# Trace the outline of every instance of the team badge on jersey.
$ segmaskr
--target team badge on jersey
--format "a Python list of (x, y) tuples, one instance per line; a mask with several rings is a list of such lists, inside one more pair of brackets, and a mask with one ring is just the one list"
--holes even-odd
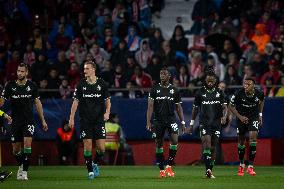
[(220, 93), (218, 92), (217, 91), (216, 97), (220, 97)]
[(171, 94), (174, 94), (174, 90), (172, 88), (170, 91)]
[(101, 90), (101, 86), (99, 84), (97, 87), (98, 92), (99, 91)]
[(32, 90), (31, 89), (29, 86), (25, 89), (28, 91)]

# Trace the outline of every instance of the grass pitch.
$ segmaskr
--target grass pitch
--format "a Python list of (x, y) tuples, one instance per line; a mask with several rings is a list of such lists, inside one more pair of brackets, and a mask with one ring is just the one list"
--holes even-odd
[(274, 166), (270, 167), (256, 167), (255, 170), (257, 174), (255, 177), (246, 174), (242, 177), (236, 176), (237, 166), (216, 166), (214, 169), (214, 175), (217, 179), (206, 179), (204, 176), (204, 166), (178, 166), (173, 168), (176, 174), (174, 178), (158, 178), (159, 171), (157, 167), (153, 166), (104, 166), (100, 167), (101, 173), (100, 177), (96, 178), (93, 181), (87, 180), (87, 172), (85, 167), (79, 166), (45, 166), (39, 167), (30, 167), (29, 176), (29, 181), (17, 181), (16, 178), (17, 167), (5, 167), (1, 168), (13, 171), (12, 176), (2, 183), (0, 183), (0, 189), (83, 189), (138, 189), (146, 189), (150, 188), (161, 189), (181, 189), (185, 188), (190, 189), (259, 189), (284, 189), (284, 167), (278, 167)]

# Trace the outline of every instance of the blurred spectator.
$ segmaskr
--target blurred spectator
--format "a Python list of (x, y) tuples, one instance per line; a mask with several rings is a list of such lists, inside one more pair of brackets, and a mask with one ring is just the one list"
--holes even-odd
[(196, 79), (201, 75), (202, 69), (202, 60), (201, 53), (199, 52), (194, 52), (193, 51), (192, 56), (190, 67), (190, 72), (191, 80)]
[[(237, 85), (241, 85), (242, 84), (242, 80), (238, 75), (236, 70), (234, 66), (230, 65), (227, 68), (227, 72), (225, 76), (225, 79), (224, 80), (227, 86)], [(231, 89), (229, 91), (228, 89), (228, 94), (233, 94), (235, 90)]]
[(154, 53), (158, 53), (161, 52), (162, 48), (162, 45), (164, 41), (164, 36), (163, 38), (162, 32), (160, 28), (155, 28), (152, 34), (149, 39), (149, 43), (151, 50), (153, 50)]
[(74, 36), (80, 36), (81, 32), (82, 29), (86, 26), (87, 22), (86, 13), (84, 12), (80, 12), (78, 13), (77, 14), (77, 18), (73, 24), (73, 27), (72, 27), (74, 30)]
[(252, 66), (249, 64), (245, 64), (244, 66), (243, 75), (243, 79), (249, 78), (253, 78), (257, 84), (257, 79), (256, 78), (253, 69), (252, 71)]
[(137, 63), (133, 55), (132, 54), (128, 54), (127, 59), (127, 63), (125, 69), (124, 67), (124, 72), (125, 80), (128, 81), (129, 81), (134, 73), (135, 65), (136, 67)]
[(48, 41), (47, 41), (45, 45), (46, 47), (45, 51), (46, 55), (48, 61), (53, 63), (55, 62), (57, 58), (58, 50), (55, 45)]
[(12, 40), (11, 42), (11, 37), (13, 37), (9, 35), (11, 35), (7, 30), (6, 26), (3, 20), (4, 19), (0, 19), (0, 48), (5, 49), (9, 46), (10, 43), (11, 45)]
[(83, 63), (86, 57), (87, 51), (84, 47), (82, 43), (82, 42), (81, 38), (75, 38), (72, 43), (69, 47), (69, 48), (66, 52), (66, 56), (69, 61), (72, 62), (77, 62), (80, 66)]
[(57, 130), (56, 143), (57, 143), (58, 155), (59, 163), (62, 165), (67, 165), (71, 164), (76, 165), (77, 163), (77, 141), (75, 128), (70, 128), (67, 120), (64, 120), (62, 124), (62, 127), (59, 127)]
[(144, 88), (148, 88), (152, 87), (152, 83), (151, 76), (144, 72), (143, 72), (141, 67), (137, 65), (136, 67), (135, 65), (134, 73), (131, 78), (131, 81), (137, 85), (139, 87)]
[(56, 98), (58, 98), (60, 96), (57, 90), (59, 89), (59, 87), (60, 83), (61, 83), (59, 78), (58, 77), (58, 72), (55, 68), (51, 68), (49, 71), (49, 73), (47, 79), (47, 89), (52, 89), (51, 93), (50, 91), (51, 97)]
[(251, 63), (252, 67), (252, 68), (255, 72), (257, 80), (257, 83), (259, 83), (262, 75), (268, 70), (268, 66), (266, 61), (265, 63), (262, 58), (262, 55), (261, 54), (257, 52), (254, 56), (253, 58), (253, 62)]
[(271, 40), (272, 39), (274, 38), (276, 34), (277, 26), (275, 22), (271, 17), (271, 13), (269, 11), (265, 11), (259, 20), (259, 22), (257, 23), (264, 24), (265, 26), (266, 33), (270, 36)]
[(161, 16), (160, 14), (165, 5), (165, 0), (152, 0), (150, 1), (151, 13), (157, 17), (158, 18), (162, 17)]
[(183, 65), (184, 66), (180, 66), (177, 77), (176, 76), (176, 80), (180, 81), (179, 82), (179, 87), (187, 87), (189, 85), (190, 79), (190, 75), (189, 75), (187, 66)]
[(11, 60), (7, 62), (6, 67), (5, 65), (6, 69), (6, 80), (8, 81), (12, 81), (16, 79), (17, 77), (17, 72), (16, 74), (18, 66), (20, 63), (20, 55), (19, 51), (15, 50), (16, 51), (13, 51)]
[(207, 66), (204, 68), (205, 72), (208, 68), (208, 70), (212, 70), (216, 75), (219, 79), (221, 81), (223, 81), (225, 76), (225, 69), (224, 65), (220, 62), (218, 57), (216, 53), (212, 52), (211, 52), (208, 57), (207, 62)]
[(109, 60), (110, 59), (110, 55), (102, 48), (96, 43), (95, 42), (92, 46), (92, 48), (88, 51), (90, 52), (92, 56), (95, 61), (95, 63), (100, 67), (98, 68), (102, 69), (104, 65), (103, 66), (103, 62), (106, 60)]
[(281, 85), (277, 92), (275, 96), (278, 97), (284, 97), (284, 76), (282, 76), (281, 79)]
[(272, 85), (276, 85), (279, 82), (280, 78), (280, 72), (281, 71), (277, 70), (277, 64), (278, 64), (275, 60), (271, 60), (270, 62), (269, 60), (269, 71), (268, 71), (262, 75), (261, 80), (261, 82), (260, 82), (262, 86), (265, 86), (267, 82), (266, 81), (270, 82), (271, 81), (267, 79), (270, 78), (271, 78)]
[(257, 46), (258, 50), (259, 53), (264, 54), (264, 51), (266, 44), (270, 42), (270, 36), (266, 33), (265, 29), (265, 25), (263, 24), (257, 24), (255, 27), (255, 33), (252, 37), (251, 40), (255, 42)]
[(116, 47), (119, 41), (119, 39), (115, 36), (114, 36), (111, 28), (110, 27), (106, 27), (104, 30), (104, 37), (102, 41), (101, 39), (100, 45), (101, 43), (101, 47), (109, 53), (111, 53)]
[(126, 39), (124, 38), (126, 37), (128, 33), (128, 29), (130, 25), (129, 21), (129, 17), (127, 13), (125, 12), (123, 13), (122, 13), (118, 15), (119, 23), (117, 27), (116, 34), (118, 38), (122, 40), (122, 39)]
[(87, 26), (81, 29), (81, 33), (86, 44), (88, 48), (92, 47), (92, 46), (96, 41), (97, 37), (92, 30), (90, 26), (87, 25)]
[(71, 63), (69, 70), (67, 72), (67, 77), (69, 78), (69, 82), (71, 89), (75, 89), (76, 85), (77, 85), (81, 78), (81, 76), (79, 66), (76, 62), (72, 62), (74, 63)]
[(114, 74), (111, 63), (110, 61), (104, 61), (104, 66), (102, 70), (101, 71), (101, 75), (102, 79), (106, 82), (107, 86), (109, 87), (113, 86), (114, 76)]
[(150, 64), (152, 56), (153, 56), (153, 52), (150, 48), (149, 43), (147, 39), (143, 39), (140, 44), (140, 48), (135, 54), (135, 58), (137, 62), (141, 67), (144, 71), (145, 69), (146, 71), (148, 64)]
[(135, 89), (135, 84), (133, 82), (129, 81), (126, 84), (126, 89), (128, 90), (123, 93), (124, 98), (134, 99), (138, 98), (142, 98), (143, 94), (142, 94), (141, 90), (137, 89)]
[(246, 48), (243, 53), (242, 57), (245, 59), (247, 64), (252, 64), (254, 57), (257, 52), (257, 48), (256, 44), (252, 41), (249, 41)]
[(49, 66), (47, 63), (46, 58), (44, 55), (45, 54), (40, 53), (42, 54), (39, 54), (37, 60), (31, 67), (31, 72), (32, 80), (38, 84), (41, 80), (47, 77)]
[(128, 30), (128, 34), (125, 38), (125, 40), (127, 44), (127, 46), (130, 52), (134, 52), (138, 50), (140, 46), (139, 46), (142, 39), (138, 36), (137, 31), (135, 26), (130, 26)]
[(162, 49), (160, 53), (159, 54), (161, 58), (163, 66), (169, 67), (168, 68), (173, 76), (174, 75), (176, 74), (176, 65), (175, 52), (171, 49), (170, 44), (170, 42), (168, 41), (164, 41), (162, 45)]
[(125, 86), (126, 79), (124, 78), (123, 69), (121, 65), (119, 63), (115, 68), (114, 76), (113, 80), (114, 79), (112, 83), (113, 83), (113, 86), (111, 87), (118, 88), (124, 88)]
[(64, 51), (59, 51), (58, 54), (56, 62), (51, 66), (54, 68), (58, 71), (58, 75), (59, 79), (61, 79), (67, 76), (67, 72), (70, 67), (70, 61), (67, 59)]
[(39, 81), (39, 90), (40, 98), (43, 99), (47, 99), (52, 97), (52, 95), (48, 90), (47, 92), (48, 88), (48, 83), (47, 79), (43, 78), (43, 79)]
[(160, 56), (156, 55), (153, 55), (152, 59), (150, 63), (147, 68), (147, 73), (149, 73), (152, 78), (153, 85), (154, 84), (159, 83), (160, 79), (160, 71), (162, 68), (163, 67)]
[(55, 34), (54, 42), (56, 45), (56, 47), (57, 49), (66, 51), (69, 47), (70, 43), (71, 45), (72, 38), (68, 37), (70, 36), (65, 35), (65, 28), (63, 24), (60, 24), (58, 27), (58, 31), (56, 35)]
[(59, 87), (59, 92), (62, 100), (63, 99), (67, 99), (71, 97), (71, 91), (72, 93), (71, 88), (70, 86), (67, 78), (63, 78), (61, 81), (61, 85)]
[(23, 58), (23, 62), (29, 66), (30, 67), (35, 63), (36, 59), (36, 55), (34, 51), (33, 52), (33, 48), (32, 44), (27, 44), (26, 48), (26, 52), (24, 54)]
[(111, 62), (114, 67), (119, 64), (120, 64), (124, 67), (126, 66), (127, 58), (127, 57), (129, 53), (128, 51), (126, 42), (124, 40), (120, 40), (117, 46), (114, 50), (111, 57)]
[(188, 52), (188, 40), (185, 36), (184, 30), (182, 25), (176, 25), (173, 32), (172, 36), (170, 40), (170, 45), (171, 49), (175, 52), (178, 51), (182, 53), (186, 56), (187, 56)]
[(5, 74), (5, 69), (8, 59), (7, 52), (5, 51), (6, 50), (0, 47), (0, 85), (3, 85), (4, 84)]
[(39, 28), (35, 28), (33, 31), (33, 35), (29, 40), (29, 42), (33, 44), (33, 48), (36, 54), (40, 53), (39, 52), (43, 51), (45, 42), (44, 37), (43, 37)]
[(265, 85), (262, 86), (262, 90), (263, 90), (265, 96), (270, 97), (274, 97), (277, 91), (277, 90), (274, 84), (273, 83), (273, 78), (271, 77), (267, 77), (265, 81)]

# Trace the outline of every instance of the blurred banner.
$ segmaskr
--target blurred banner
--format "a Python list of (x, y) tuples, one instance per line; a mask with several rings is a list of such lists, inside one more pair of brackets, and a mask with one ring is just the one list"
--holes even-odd
[[(153, 134), (145, 130), (146, 123), (147, 99), (134, 99), (114, 98), (111, 99), (112, 105), (111, 111), (117, 113), (119, 116), (121, 125), (127, 140), (140, 140), (151, 139), (152, 135)], [(72, 102), (72, 100), (48, 99), (50, 100), (42, 100), (45, 115), (49, 128), (48, 132), (44, 132), (41, 127), (36, 111), (35, 114), (37, 125), (34, 137), (37, 140), (46, 140), (55, 139), (56, 133), (56, 129), (61, 126), (64, 119), (68, 119)], [(264, 112), (264, 124), (261, 128), (259, 134), (259, 138), (265, 138), (284, 139), (284, 98), (267, 98), (265, 103)], [(191, 117), (192, 99), (183, 99), (183, 103), (182, 105), (184, 110), (186, 125), (189, 126), (189, 122)], [(227, 139), (236, 137), (236, 125), (234, 120), (229, 128), (222, 129), (222, 138)], [(180, 136), (180, 140), (190, 140), (199, 138), (198, 129), (198, 120), (196, 120), (195, 129), (196, 132), (191, 136), (185, 134)], [(4, 129), (1, 129), (0, 134), (0, 139), (9, 139), (9, 126), (4, 123)], [(76, 117), (76, 128), (79, 132), (79, 126), (78, 111)], [(5, 110), (10, 114), (9, 110)]]

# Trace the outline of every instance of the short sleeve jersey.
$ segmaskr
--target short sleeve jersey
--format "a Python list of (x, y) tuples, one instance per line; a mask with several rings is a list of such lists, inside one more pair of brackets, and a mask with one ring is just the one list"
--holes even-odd
[(264, 100), (264, 94), (261, 90), (257, 89), (255, 89), (255, 91), (253, 95), (249, 97), (246, 94), (244, 89), (240, 89), (233, 95), (232, 96), (230, 100), (230, 104), (234, 106), (239, 113), (240, 115), (249, 117), (250, 118), (255, 118), (259, 116), (259, 103)]
[(79, 82), (74, 92), (73, 99), (78, 100), (79, 102), (79, 114), (80, 118), (87, 122), (103, 122), (103, 116), (105, 112), (105, 101), (110, 98), (110, 94), (107, 87), (105, 81), (98, 77), (96, 83), (92, 84), (88, 83), (85, 78)]
[(12, 115), (13, 123), (17, 124), (18, 123), (28, 123), (33, 122), (34, 118), (33, 117), (33, 110), (34, 100), (39, 97), (38, 89), (36, 85), (28, 79), (25, 85), (20, 85), (15, 82), (17, 81), (12, 81), (8, 83), (7, 84), (2, 92), (1, 97), (2, 98), (6, 100), (10, 100), (11, 104)]
[(154, 102), (154, 119), (158, 120), (165, 119), (175, 116), (175, 112), (174, 114), (175, 108), (175, 104), (179, 104), (182, 103), (180, 94), (178, 89), (171, 85), (171, 84), (166, 87), (162, 86), (160, 85), (162, 84), (157, 84), (152, 88), (150, 93), (149, 94), (149, 99), (153, 100)]
[(223, 105), (227, 104), (226, 99), (225, 101), (224, 93), (218, 89), (214, 89), (212, 92), (204, 87), (197, 91), (193, 105), (194, 108), (199, 108), (199, 117), (200, 125), (212, 125), (220, 122), (221, 118), (223, 114)]

